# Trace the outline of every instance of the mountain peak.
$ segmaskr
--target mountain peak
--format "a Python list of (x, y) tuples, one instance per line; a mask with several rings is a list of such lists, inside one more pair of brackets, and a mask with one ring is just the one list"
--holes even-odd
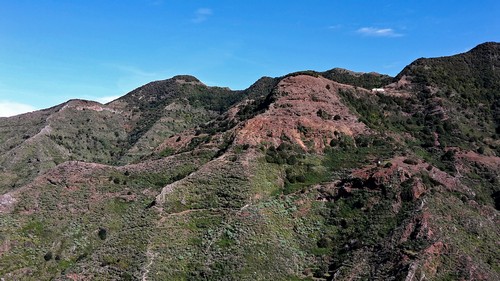
[(475, 47), (468, 52), (486, 51), (484, 50), (498, 52), (500, 51), (500, 43), (498, 42), (487, 42), (480, 44)]
[[(434, 58), (419, 58), (403, 69), (396, 77), (397, 81), (405, 77), (410, 77), (410, 80), (416, 84), (422, 84), (438, 86), (445, 86), (456, 91), (469, 92), (479, 86), (490, 89), (494, 89), (498, 87), (500, 75), (498, 69), (500, 69), (500, 43), (488, 42), (479, 45), (467, 52), (450, 56), (446, 56)], [(469, 83), (463, 83), (463, 81), (469, 81)]]
[(190, 75), (177, 75), (169, 79), (181, 84), (186, 84), (201, 85), (205, 86), (205, 84), (195, 77)]

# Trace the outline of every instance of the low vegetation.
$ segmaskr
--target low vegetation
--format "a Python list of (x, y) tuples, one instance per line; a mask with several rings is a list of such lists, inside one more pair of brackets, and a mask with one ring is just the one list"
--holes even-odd
[[(417, 60), (394, 78), (374, 73), (356, 73), (340, 69), (323, 72), (304, 71), (277, 78), (263, 77), (247, 90), (239, 91), (206, 86), (192, 76), (180, 76), (148, 84), (107, 105), (77, 100), (43, 111), (0, 120), (0, 275), (3, 280), (402, 280), (499, 280), (500, 276), (498, 257), (500, 189), (498, 70), (499, 46), (488, 42), (467, 53), (451, 57)], [(283, 105), (282, 80), (290, 75), (321, 86), (309, 88), (294, 85), (305, 92), (293, 102), (311, 105), (297, 112), (293, 106), (279, 108), (289, 114), (287, 131), (274, 134), (283, 128), (263, 128), (277, 103)], [(320, 104), (318, 89), (339, 99), (349, 108), (342, 112), (332, 112), (327, 101)], [(310, 128), (319, 122), (325, 126), (315, 131)], [(373, 93), (370, 88), (385, 88)]]

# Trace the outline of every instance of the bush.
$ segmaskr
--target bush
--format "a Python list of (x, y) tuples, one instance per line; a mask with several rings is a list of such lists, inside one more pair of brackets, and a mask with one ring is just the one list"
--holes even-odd
[(357, 146), (362, 147), (368, 147), (370, 146), (372, 141), (370, 137), (365, 135), (360, 135), (355, 137), (355, 142)]
[(290, 165), (295, 165), (297, 163), (297, 159), (295, 155), (292, 155), (288, 157), (287, 160), (287, 164)]
[(328, 271), (328, 266), (323, 264), (322, 264), (314, 271), (313, 276), (317, 278), (321, 278), (325, 276), (325, 275)]
[(323, 237), (321, 238), (317, 241), (317, 246), (320, 248), (327, 248), (331, 246), (331, 240), (328, 238)]
[(338, 144), (338, 140), (336, 139), (331, 139), (330, 143), (329, 143), (331, 147), (336, 147)]
[(276, 162), (273, 156), (269, 155), (266, 155), (265, 158), (266, 162), (269, 163), (274, 163)]
[(444, 161), (452, 162), (455, 161), (455, 151), (451, 150), (446, 151), (441, 157), (441, 160)]
[(53, 256), (52, 252), (50, 251), (48, 251), (44, 256), (44, 260), (47, 261), (51, 260)]
[(331, 115), (329, 114), (325, 111), (321, 109), (319, 109), (316, 114), (318, 114), (316, 115), (324, 120), (329, 120), (331, 119)]
[(306, 179), (304, 175), (299, 175), (297, 176), (296, 177), (296, 181), (302, 183), (306, 182)]
[(485, 152), (485, 148), (482, 146), (478, 148), (477, 152), (480, 154), (484, 154)]
[(417, 165), (418, 163), (418, 161), (414, 159), (408, 158), (406, 159), (405, 160), (404, 158), (403, 163), (411, 165)]
[(101, 240), (105, 240), (107, 237), (107, 230), (104, 228), (100, 228), (98, 232), (98, 235)]
[(159, 157), (166, 157), (171, 155), (175, 153), (175, 149), (171, 148), (172, 147), (168, 147), (164, 149), (164, 150), (160, 152)]

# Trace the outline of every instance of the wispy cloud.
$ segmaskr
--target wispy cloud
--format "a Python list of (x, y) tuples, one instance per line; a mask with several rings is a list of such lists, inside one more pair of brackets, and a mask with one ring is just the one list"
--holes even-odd
[(365, 36), (378, 37), (399, 37), (403, 36), (403, 34), (397, 33), (394, 29), (390, 28), (383, 28), (367, 27), (363, 27), (355, 31), (358, 33)]
[(24, 113), (30, 112), (36, 110), (36, 108), (30, 105), (15, 102), (5, 101), (0, 101), (0, 117), (8, 117)]
[(154, 72), (146, 71), (140, 68), (133, 66), (124, 64), (116, 63), (103, 63), (102, 65), (106, 67), (112, 68), (112, 69), (120, 71), (129, 75), (132, 75), (144, 77), (153, 77), (158, 75), (158, 73)]
[(194, 18), (193, 17), (192, 22), (197, 23), (201, 23), (207, 20), (213, 13), (212, 9), (206, 8), (198, 8), (200, 9), (196, 10)]
[(384, 65), (382, 67), (386, 69), (391, 69), (396, 68), (400, 69), (402, 64), (400, 61), (393, 61), (395, 62), (391, 62)]
[(119, 98), (121, 96), (115, 95), (117, 96), (109, 96), (99, 97), (94, 100), (100, 103), (105, 104)]
[(110, 69), (110, 73), (113, 73), (116, 85), (115, 89), (108, 89), (106, 92), (102, 91), (98, 92), (104, 94), (98, 94), (95, 90), (93, 96), (88, 96), (87, 98), (95, 100), (105, 104), (106, 99), (99, 100), (99, 97), (114, 97), (119, 93), (124, 93), (149, 82), (168, 78), (176, 74), (179, 74), (178, 70), (174, 71), (170, 69), (160, 69), (152, 70), (124, 63), (116, 62), (111, 63), (103, 63), (102, 66)]
[(333, 30), (337, 30), (342, 28), (342, 25), (341, 24), (337, 24), (335, 25), (331, 25), (327, 27), (328, 29)]

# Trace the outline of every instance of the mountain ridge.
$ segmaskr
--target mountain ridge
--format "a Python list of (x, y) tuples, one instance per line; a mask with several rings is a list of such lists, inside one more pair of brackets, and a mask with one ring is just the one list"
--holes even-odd
[[(351, 280), (355, 278), (375, 280), (418, 280), (425, 278), (448, 280), (494, 280), (500, 278), (498, 263), (500, 171), (500, 140), (496, 113), (499, 109), (498, 75), (499, 43), (485, 43), (464, 54), (441, 58), (416, 60), (394, 78), (374, 73), (355, 73), (336, 68), (324, 72), (302, 71), (275, 78), (262, 77), (247, 89), (239, 91), (205, 85), (194, 76), (182, 75), (146, 84), (107, 104), (81, 100), (72, 100), (52, 108), (0, 120), (0, 276), (6, 280), (96, 280)], [(493, 66), (491, 72), (481, 72), (489, 65)], [(478, 83), (466, 84), (471, 76)]]

